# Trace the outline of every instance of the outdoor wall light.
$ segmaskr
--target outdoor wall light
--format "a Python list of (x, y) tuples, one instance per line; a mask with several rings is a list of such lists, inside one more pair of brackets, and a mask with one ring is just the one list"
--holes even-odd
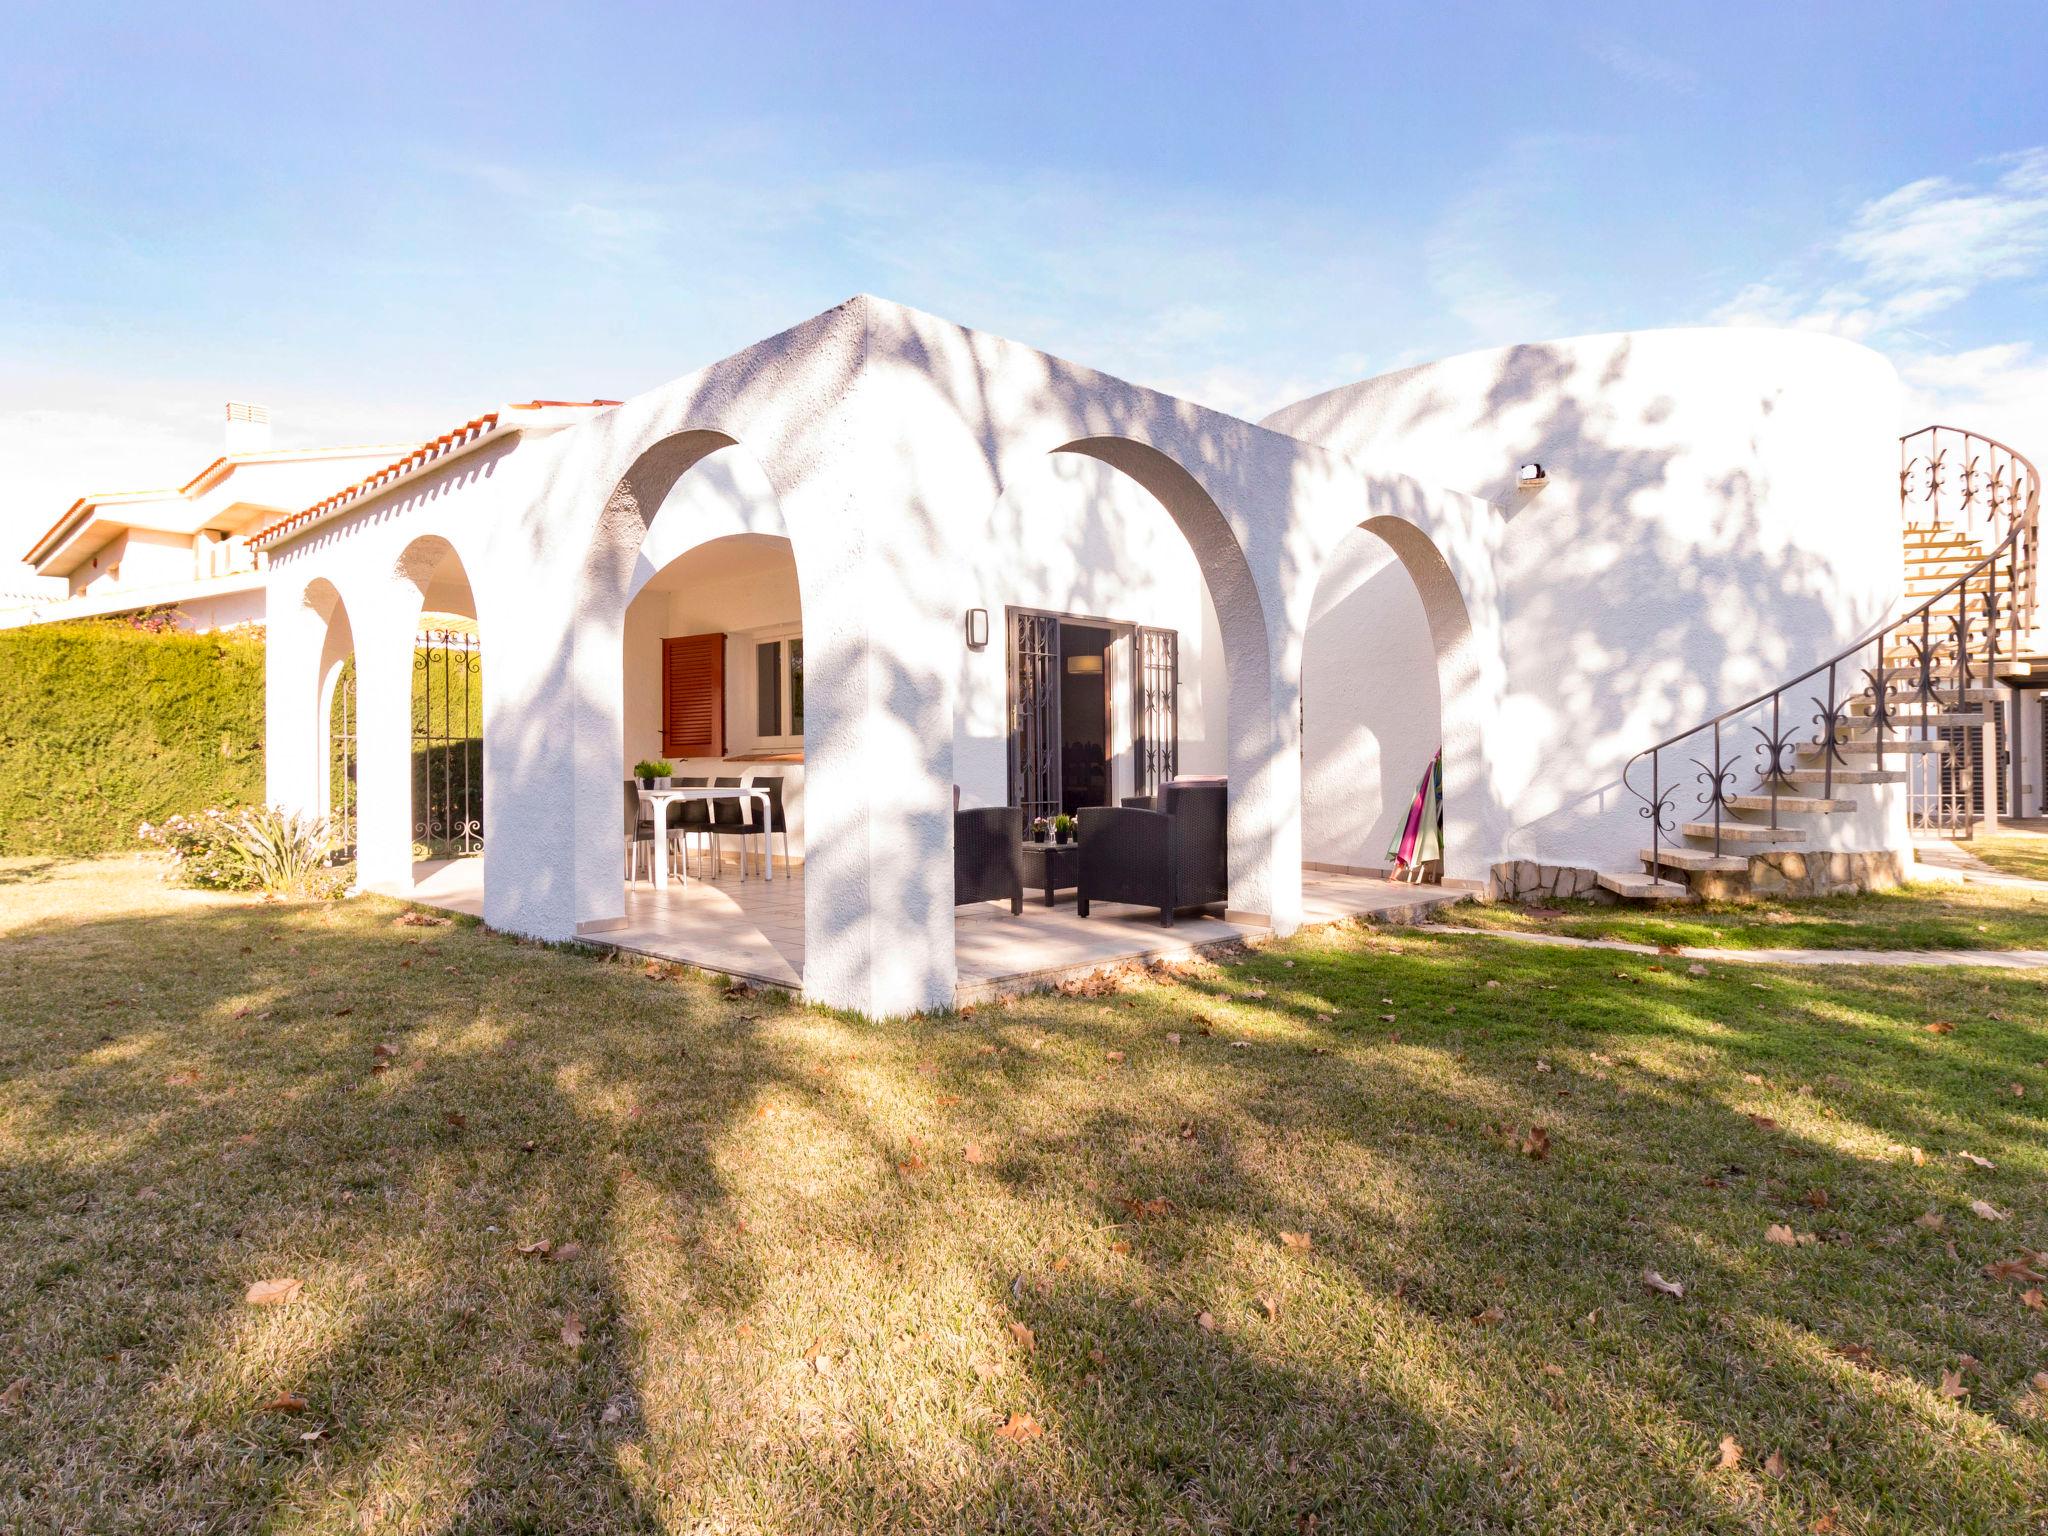
[(1518, 470), (1518, 488), (1525, 490), (1539, 489), (1548, 481), (1541, 463), (1528, 463), (1520, 466)]
[(979, 650), (987, 647), (989, 640), (989, 616), (987, 610), (982, 608), (972, 608), (966, 611), (965, 619), (966, 627), (966, 643), (970, 649)]

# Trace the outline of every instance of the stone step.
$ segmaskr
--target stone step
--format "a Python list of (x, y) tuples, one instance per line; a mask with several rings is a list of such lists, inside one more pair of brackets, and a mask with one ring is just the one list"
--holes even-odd
[[(1851, 812), (1857, 809), (1860, 803), (1852, 799), (1780, 794), (1775, 803), (1780, 814), (1795, 813), (1806, 814)], [(1768, 813), (1773, 807), (1773, 798), (1767, 794), (1746, 794), (1729, 797), (1727, 803), (1736, 809)]]
[[(1952, 712), (1915, 713), (1907, 714), (1895, 707), (1890, 720), (1889, 731), (1894, 734), (1908, 729), (1978, 726), (1988, 723), (1989, 717), (1985, 712), (1956, 713)], [(1860, 732), (1875, 732), (1875, 720), (1860, 714), (1852, 718), (1847, 728)]]
[(1649, 848), (1641, 849), (1639, 857), (1646, 866), (1681, 870), (1691, 872), (1741, 873), (1748, 870), (1748, 860), (1744, 857), (1714, 854), (1710, 851), (1666, 844), (1654, 854)]
[(1597, 885), (1627, 901), (1693, 902), (1699, 900), (1688, 886), (1680, 882), (1665, 880), (1647, 874), (1615, 873), (1603, 872), (1597, 875)]
[[(1887, 754), (1919, 754), (1947, 755), (1951, 750), (1947, 742), (1914, 738), (1887, 738), (1882, 744), (1874, 739), (1850, 739), (1839, 742), (1839, 751), (1846, 756), (1875, 756), (1881, 751)], [(1801, 756), (1818, 756), (1826, 750), (1818, 743), (1802, 742), (1797, 745)]]
[[(1720, 838), (1724, 846), (1731, 843), (1785, 844), (1805, 841), (1811, 834), (1809, 829), (1784, 827), (1774, 829), (1765, 824), (1723, 819), (1720, 830)], [(1715, 825), (1711, 821), (1682, 823), (1678, 829), (1684, 835), (1710, 841), (1715, 837)]]
[[(1854, 768), (1837, 766), (1833, 771), (1832, 780), (1835, 785), (1852, 784), (1904, 784), (1908, 776), (1903, 769)], [(1828, 781), (1829, 776), (1824, 769), (1793, 769), (1783, 776), (1784, 781), (1796, 784), (1821, 785)]]

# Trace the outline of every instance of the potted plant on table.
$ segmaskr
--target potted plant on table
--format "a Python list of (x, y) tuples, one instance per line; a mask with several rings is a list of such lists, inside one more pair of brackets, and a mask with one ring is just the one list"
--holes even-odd
[(636, 762), (634, 773), (644, 789), (667, 788), (673, 765), (667, 759), (653, 759)]
[(1032, 818), (1030, 825), (1030, 835), (1032, 842), (1045, 843), (1052, 840), (1050, 819), (1042, 816)]
[(1054, 841), (1065, 844), (1075, 842), (1076, 826), (1075, 818), (1067, 814), (1060, 814), (1053, 818)]

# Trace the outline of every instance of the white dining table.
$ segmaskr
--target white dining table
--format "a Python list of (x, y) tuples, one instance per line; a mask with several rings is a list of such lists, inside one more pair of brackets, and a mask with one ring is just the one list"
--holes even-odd
[[(759, 825), (765, 829), (772, 821), (772, 798), (768, 789), (760, 786), (725, 787), (703, 786), (676, 786), (651, 788), (641, 785), (638, 789), (641, 806), (648, 811), (655, 829), (653, 841), (653, 885), (664, 889), (669, 882), (667, 806), (690, 799), (753, 801), (760, 809)], [(769, 838), (764, 835), (762, 866), (765, 880), (773, 881), (773, 858), (768, 853)], [(741, 873), (743, 879), (747, 873), (748, 840), (744, 835), (741, 839)], [(686, 857), (681, 883), (687, 888), (689, 880)]]

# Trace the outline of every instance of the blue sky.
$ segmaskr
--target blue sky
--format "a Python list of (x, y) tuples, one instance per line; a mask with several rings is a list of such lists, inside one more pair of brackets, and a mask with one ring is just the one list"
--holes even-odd
[(1349, 378), (1477, 347), (1601, 330), (1723, 321), (1818, 326), (1860, 338), (1896, 359), (1924, 407), (2048, 448), (2048, 90), (2048, 23), (2032, 4), (1126, 5), (909, 6), (854, 6), (125, 7), (16, 5), (0, 76), (0, 532), (20, 549), (79, 493), (184, 479), (217, 450), (221, 399), (268, 403), (282, 444), (420, 436), (508, 397), (630, 395), (865, 289), (1247, 415)]

